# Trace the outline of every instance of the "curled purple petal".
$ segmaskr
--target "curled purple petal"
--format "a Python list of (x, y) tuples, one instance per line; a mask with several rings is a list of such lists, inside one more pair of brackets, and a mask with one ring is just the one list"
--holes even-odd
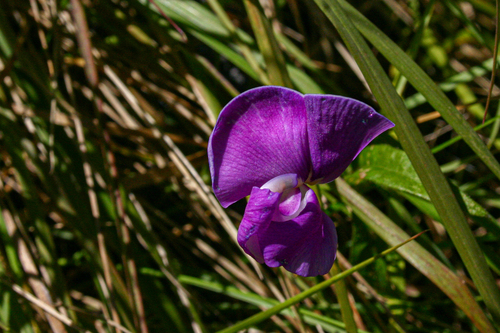
[(322, 212), (318, 201), (313, 191), (304, 186), (306, 190), (302, 199), (306, 204), (296, 217), (287, 221), (273, 221), (273, 215), (286, 200), (280, 202), (282, 194), (265, 189), (253, 188), (243, 220), (238, 231), (238, 241), (245, 251), (259, 262), (264, 263), (271, 267), (283, 266), (289, 271), (302, 276), (314, 276), (326, 274), (332, 266), (336, 254), (337, 238), (334, 224), (328, 216)]
[(337, 236), (334, 224), (330, 218), (321, 210), (319, 203), (313, 191), (310, 188), (306, 195), (307, 206), (295, 219), (284, 222), (271, 222), (266, 230), (259, 234), (260, 246), (263, 252), (264, 261), (268, 266), (273, 267), (284, 266), (285, 269), (293, 273), (306, 277), (326, 274), (332, 266), (336, 256), (337, 240)]
[(295, 91), (280, 87), (260, 87), (246, 92), (233, 99), (221, 112), (209, 141), (208, 156), (214, 192), (223, 207), (226, 207), (238, 200), (250, 194), (253, 186), (261, 186), (269, 180), (279, 175), (295, 173), (305, 181), (310, 169), (310, 161), (306, 126), (307, 122), (303, 95)]
[(388, 129), (394, 127), (393, 123), (366, 104), (352, 99), (339, 96), (325, 95), (305, 95), (305, 103), (308, 117), (307, 121), (309, 145), (312, 165), (312, 174), (309, 179), (313, 182), (327, 183), (338, 177), (366, 146), (376, 137)]
[(238, 229), (237, 240), (244, 251), (260, 263), (264, 263), (262, 252), (260, 245), (259, 234), (269, 226), (275, 211), (278, 206), (281, 195), (281, 193), (273, 192), (268, 189), (261, 189), (255, 186), (252, 190), (245, 212), (243, 219)]

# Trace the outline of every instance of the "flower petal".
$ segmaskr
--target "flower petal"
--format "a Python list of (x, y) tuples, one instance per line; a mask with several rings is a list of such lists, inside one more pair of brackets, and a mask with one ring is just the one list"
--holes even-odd
[(300, 188), (294, 188), (289, 190), (282, 194), (278, 208), (279, 215), (284, 215), (282, 216), (288, 217), (294, 214), (300, 208), (302, 199), (302, 194)]
[(308, 203), (300, 215), (292, 220), (283, 222), (271, 221), (273, 212), (278, 208), (280, 193), (269, 192), (265, 189), (254, 188), (251, 195), (243, 220), (238, 231), (238, 241), (245, 251), (261, 263), (265, 263), (271, 267), (284, 266), (285, 269), (302, 276), (314, 276), (326, 274), (332, 266), (336, 255), (337, 237), (334, 224), (330, 218), (322, 212), (318, 201), (314, 192), (310, 189), (306, 192), (304, 200)]
[(265, 232), (259, 235), (260, 243), (265, 263), (271, 267), (284, 266), (285, 269), (293, 273), (303, 276), (316, 276), (326, 274), (331, 268), (336, 257), (337, 239), (336, 229), (332, 221), (321, 209), (318, 201), (314, 192), (310, 189), (306, 194), (307, 205), (300, 215), (291, 221), (283, 222), (271, 222)]
[(309, 180), (313, 182), (318, 180), (322, 183), (327, 183), (337, 178), (366, 146), (377, 136), (388, 129), (394, 127), (393, 123), (366, 104), (352, 99), (339, 96), (327, 95), (305, 95), (305, 103), (307, 111), (307, 118), (309, 146), (312, 164), (312, 175)]
[(309, 173), (310, 163), (306, 123), (306, 115), (303, 95), (295, 91), (280, 87), (267, 86), (250, 90), (233, 99), (221, 112), (209, 141), (208, 154), (211, 175), (215, 194), (224, 208), (250, 194), (253, 186), (261, 186), (269, 180), (279, 175), (290, 173), (295, 173), (305, 181)]
[(273, 192), (268, 189), (261, 189), (257, 187), (253, 187), (245, 212), (243, 219), (238, 229), (237, 239), (239, 244), (244, 250), (248, 254), (260, 263), (264, 263), (263, 255), (259, 237), (260, 233), (268, 227), (278, 206), (281, 195), (281, 193)]

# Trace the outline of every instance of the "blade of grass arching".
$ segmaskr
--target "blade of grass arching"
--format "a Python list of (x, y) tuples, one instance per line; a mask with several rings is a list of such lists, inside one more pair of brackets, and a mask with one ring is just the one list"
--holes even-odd
[[(399, 254), (401, 255), (411, 264), (443, 291), (470, 319), (473, 322), (480, 332), (496, 332), (477, 303), (467, 287), (458, 276), (454, 274), (445, 266), (420, 245), (416, 242), (413, 242), (407, 246), (398, 250)], [(349, 204), (353, 209), (355, 214), (376, 233), (390, 245), (396, 244), (409, 236), (376, 207), (368, 201), (353, 189), (342, 179), (338, 178), (336, 182), (338, 192)]]
[(252, 67), (249, 64), (246, 60), (226, 44), (222, 42), (218, 39), (207, 34), (206, 34), (193, 30), (186, 29), (189, 32), (201, 41), (223, 56), (233, 64), (252, 78), (257, 81), (260, 81), (259, 77)]
[[(194, 286), (220, 294), (228, 296), (246, 303), (254, 305), (263, 308), (270, 308), (281, 303), (275, 299), (260, 296), (256, 294), (242, 291), (235, 287), (223, 285), (219, 283), (207, 281), (190, 276), (182, 275), (178, 277), (181, 283)], [(336, 332), (341, 333), (345, 332), (345, 324), (342, 322), (316, 313), (299, 307), (299, 313), (302, 315), (305, 322), (312, 325), (319, 325), (328, 332)], [(284, 309), (280, 313), (291, 317), (295, 316), (291, 309)]]
[[(390, 206), (400, 219), (406, 223), (409, 228), (415, 233), (421, 232), (422, 228), (419, 226), (410, 213), (406, 208), (403, 203), (393, 196), (388, 196), (387, 201)], [(434, 253), (448, 268), (453, 269), (452, 265), (446, 256), (436, 243), (435, 244), (427, 235), (423, 235), (419, 238), (421, 242), (427, 250)]]
[[(470, 141), (478, 145), (471, 146), (482, 152), (483, 159), (493, 171), (497, 171), (500, 177), (500, 166), (491, 154), (450, 102), (417, 65), (389, 39), (372, 24), (343, 0), (314, 0), (336, 27), (362, 71), (383, 111), (396, 123), (395, 131), (402, 146), (408, 155), (433, 203), (442, 219), (443, 223), (467, 269), (494, 318), (500, 320), (500, 292), (487, 265), (482, 252), (452, 191), (437, 162), (429, 149), (413, 119), (379, 63), (365, 41), (349, 18), (353, 18), (366, 37), (379, 47), (381, 52), (391, 54), (390, 60), (413, 85), (419, 87), (428, 99), (439, 104), (437, 108), (443, 114), (447, 112), (453, 122), (460, 124), (455, 129)], [(397, 57), (387, 47), (390, 41), (392, 48), (398, 48)], [(350, 9), (344, 13), (343, 7)], [(414, 79), (418, 75), (419, 80)], [(409, 66), (412, 70), (408, 71)]]
[(259, 64), (248, 44), (253, 43), (250, 37), (246, 38), (242, 38), (243, 34), (241, 30), (237, 29), (218, 0), (208, 0), (208, 4), (215, 13), (221, 22), (226, 28), (229, 32), (230, 36), (242, 54), (245, 58), (252, 69), (257, 73), (261, 83), (268, 84), (268, 77)]
[[(492, 129), (491, 132), (488, 143), (487, 145), (490, 150), (494, 143), (496, 142), (500, 127), (500, 103), (498, 103), (496, 116), (493, 118), (491, 119), (494, 119), (494, 124)], [(486, 124), (487, 122), (483, 123)]]
[[(343, 321), (346, 327), (346, 331), (349, 333), (354, 333), (358, 332), (357, 326), (354, 318), (352, 309), (349, 300), (347, 287), (344, 279), (338, 281), (334, 284), (335, 288), (335, 293), (341, 309), (341, 313)], [(334, 276), (341, 273), (340, 267), (337, 260), (330, 271), (330, 275)]]
[[(472, 67), (466, 71), (461, 72), (450, 77), (437, 86), (444, 92), (452, 91), (459, 83), (467, 83), (472, 81), (476, 78), (484, 75), (491, 71), (493, 67), (493, 58), (485, 61), (480, 65)], [(426, 102), (426, 98), (420, 93), (417, 93), (405, 99), (405, 103), (408, 109), (412, 109)]]
[[(433, 154), (435, 154), (439, 152), (457, 142), (463, 139), (462, 138), (461, 136), (456, 136), (447, 141), (440, 144), (441, 145), (436, 146), (431, 150)], [(492, 123), (496, 124), (500, 122), (500, 113), (498, 112), (497, 111), (497, 116), (473, 128), (475, 130), (473, 131), (478, 131), (492, 124)], [(493, 139), (490, 143), (494, 143)], [(498, 110), (500, 110), (500, 103), (499, 106)], [(491, 132), (494, 133), (494, 131)]]
[(465, 14), (456, 2), (448, 0), (444, 0), (444, 3), (453, 14), (456, 17), (460, 19), (464, 23), (468, 30), (475, 39), (483, 45), (492, 48), (494, 45), (488, 45), (488, 41), (485, 40), (476, 26), (476, 23), (472, 22), (469, 17)]
[[(192, 1), (181, 1), (159, 0), (155, 0), (155, 2), (167, 16), (181, 25), (195, 29), (199, 31), (205, 32), (218, 37), (229, 37), (229, 32), (215, 15), (202, 5)], [(143, 5), (148, 7), (153, 11), (158, 12), (158, 9), (153, 5), (149, 3), (149, 0), (138, 0)]]
[[(428, 101), (454, 129), (464, 140), (494, 174), (500, 179), (500, 164), (473, 130), (464, 118), (442, 91), (438, 88), (428, 75), (391, 40), (373, 24), (354, 8), (348, 4), (345, 0), (339, 0), (354, 25), (364, 36), (368, 40), (398, 69), (419, 92), (421, 92)], [(500, 319), (500, 300), (499, 302), (497, 311)], [(500, 290), (497, 295), (500, 299)]]
[(260, 4), (257, 0), (244, 0), (244, 4), (260, 51), (264, 59), (270, 83), (277, 86), (292, 87), (292, 83), (288, 74), (283, 54), (280, 49), (273, 32), (271, 25)]
[(369, 265), (378, 259), (394, 251), (418, 237), (422, 234), (418, 234), (401, 243), (384, 251), (379, 254), (356, 265), (351, 268), (324, 281), (319, 283), (307, 290), (290, 298), (287, 300), (278, 304), (267, 310), (250, 317), (230, 327), (220, 331), (217, 333), (233, 333), (243, 329), (245, 329), (262, 321), (280, 312), (326, 288), (338, 281)]
[[(189, 276), (182, 275), (178, 277), (181, 283), (194, 286), (228, 296), (235, 299), (263, 308), (270, 308), (281, 303), (275, 299), (263, 297), (253, 293), (243, 292), (237, 288), (232, 286), (226, 286), (219, 283), (206, 281), (204, 280)], [(302, 315), (305, 322), (311, 325), (319, 325), (328, 332), (332, 332), (341, 333), (345, 332), (345, 324), (342, 322), (323, 315), (318, 314), (312, 311), (299, 307), (298, 311)], [(286, 308), (281, 311), (282, 314), (293, 317), (294, 315), (291, 309)], [(360, 330), (359, 333), (367, 333), (364, 331)]]

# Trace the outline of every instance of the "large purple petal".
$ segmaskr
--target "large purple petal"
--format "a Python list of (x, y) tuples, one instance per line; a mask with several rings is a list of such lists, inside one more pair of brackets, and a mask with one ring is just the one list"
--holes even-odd
[(265, 189), (260, 189), (255, 187), (252, 191), (243, 219), (238, 231), (238, 242), (246, 252), (258, 261), (272, 267), (284, 266), (287, 270), (302, 276), (314, 276), (326, 274), (331, 267), (335, 258), (337, 242), (337, 237), (334, 224), (328, 216), (322, 212), (318, 201), (314, 193), (310, 188), (306, 193), (304, 199), (307, 204), (300, 214), (292, 220), (281, 222), (272, 221), (273, 214), (278, 208), (281, 194)]
[(250, 194), (253, 186), (261, 186), (269, 180), (279, 175), (290, 173), (295, 173), (305, 181), (309, 173), (310, 163), (307, 133), (307, 122), (303, 95), (292, 90), (280, 87), (267, 86), (250, 90), (233, 99), (221, 112), (209, 141), (208, 156), (214, 191), (222, 206), (226, 207), (238, 200)]
[(393, 123), (364, 103), (346, 97), (327, 95), (305, 95), (305, 103), (307, 111), (307, 118), (309, 146), (312, 164), (312, 172), (311, 181), (325, 183), (329, 182), (338, 177), (364, 148), (377, 136), (388, 129), (394, 127)]

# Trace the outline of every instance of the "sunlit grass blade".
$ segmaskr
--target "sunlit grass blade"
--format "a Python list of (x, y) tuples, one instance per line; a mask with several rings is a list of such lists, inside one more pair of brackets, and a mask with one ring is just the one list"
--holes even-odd
[[(492, 58), (483, 62), (478, 66), (474, 66), (467, 70), (454, 75), (445, 80), (446, 81), (437, 85), (443, 92), (447, 92), (453, 90), (460, 83), (467, 83), (472, 81), (476, 78), (482, 76), (486, 74), (492, 70), (493, 62), (493, 58)], [(412, 109), (426, 102), (426, 98), (420, 93), (415, 94), (405, 99), (405, 103), (408, 108)]]
[[(183, 1), (155, 0), (156, 4), (172, 19), (184, 27), (188, 27), (220, 37), (229, 37), (229, 32), (215, 15), (201, 4)], [(155, 11), (159, 11), (154, 6), (150, 4), (148, 0), (139, 0), (139, 2)]]
[[(337, 298), (341, 309), (342, 318), (344, 322), (348, 333), (356, 333), (358, 330), (354, 318), (352, 309), (349, 300), (348, 295), (348, 291), (346, 283), (344, 279), (341, 279), (334, 284)], [(339, 262), (335, 262), (330, 272), (330, 274), (334, 276), (341, 273), (341, 269), (338, 263)]]
[[(178, 280), (184, 284), (186, 284), (194, 286), (230, 297), (258, 307), (267, 308), (271, 308), (281, 303), (275, 299), (263, 297), (252, 293), (242, 291), (235, 287), (222, 285), (223, 284), (207, 281), (189, 276), (181, 275)], [(314, 325), (319, 325), (328, 332), (331, 331), (341, 333), (345, 332), (345, 324), (341, 321), (317, 313), (300, 306), (297, 311), (302, 315), (305, 322)], [(295, 316), (291, 309), (288, 308), (283, 310), (279, 313), (289, 316)], [(357, 331), (363, 333), (366, 331), (360, 330)]]
[[(434, 257), (417, 242), (413, 242), (406, 247), (399, 249), (398, 252), (411, 264), (441, 289), (456, 305), (462, 309), (481, 332), (495, 332), (487, 318), (462, 280)], [(390, 245), (396, 244), (409, 236), (385, 215), (353, 189), (342, 179), (338, 178), (336, 182), (338, 192), (351, 206), (358, 217)]]
[[(384, 189), (395, 192), (405, 197), (421, 209), (421, 211), (438, 221), (442, 221), (431, 201), (411, 163), (404, 151), (398, 148), (385, 144), (371, 145), (364, 150), (358, 158), (359, 169), (345, 179), (355, 184), (360, 184), (368, 181)], [(497, 239), (500, 239), (500, 226), (487, 210), (465, 193), (465, 189), (459, 189), (452, 182), (451, 187), (458, 201), (462, 208), (474, 222), (483, 227)], [(493, 177), (491, 173), (489, 178)]]
[(193, 35), (225, 57), (240, 69), (255, 80), (259, 81), (259, 78), (257, 74), (248, 63), (245, 59), (225, 44), (218, 39), (206, 34), (194, 30), (189, 32), (193, 34)]
[[(441, 151), (457, 142), (458, 142), (463, 139), (462, 138), (461, 136), (457, 136), (435, 147), (431, 150), (433, 154), (435, 154)], [(500, 115), (490, 119), (482, 124), (478, 125), (479, 126), (474, 127), (474, 131), (478, 131), (492, 124), (497, 124), (500, 119)], [(490, 143), (494, 143), (493, 142), (495, 138), (493, 137), (492, 136)]]
[(329, 279), (324, 281), (297, 295), (292, 297), (281, 303), (269, 309), (259, 313), (223, 330), (219, 331), (219, 333), (230, 333), (237, 332), (240, 330), (248, 328), (278, 313), (328, 287), (332, 284), (342, 279), (367, 266), (382, 257), (396, 250), (421, 235), (421, 233), (406, 240), (395, 246), (380, 253), (380, 254), (362, 262), (343, 272), (334, 276)]
[[(316, 0), (316, 2), (335, 26), (357, 62), (384, 113), (396, 123), (395, 131), (402, 146), (408, 155), (433, 203), (442, 219), (444, 225), (488, 308), (495, 318), (500, 319), (500, 292), (487, 265), (481, 250), (470, 229), (466, 219), (448, 183), (410, 114), (379, 63), (349, 17), (353, 18), (359, 27), (373, 43), (383, 51), (391, 55), (389, 59), (414, 86), (416, 75), (421, 81), (416, 84), (428, 98), (439, 104), (439, 109), (445, 107), (440, 112), (446, 112), (453, 122), (460, 128), (467, 140), (476, 144), (472, 148), (476, 147), (485, 159), (484, 160), (492, 170), (497, 170), (500, 177), (500, 166), (478, 137), (443, 94), (415, 63), (388, 38), (353, 8), (342, 0)], [(394, 49), (399, 49), (397, 56), (392, 53)], [(343, 7), (349, 9), (345, 15)]]
[(274, 85), (289, 87), (292, 87), (292, 83), (288, 74), (283, 54), (279, 47), (273, 32), (271, 25), (262, 8), (259, 2), (255, 0), (244, 0), (245, 7), (258, 45), (264, 59), (270, 83)]
[[(496, 116), (492, 119), (496, 119), (493, 126), (489, 139), (488, 146), (488, 148), (490, 148), (494, 145), (494, 143), (497, 148), (500, 146), (496, 143), (498, 143), (497, 138), (500, 128), (500, 102), (497, 107), (497, 109)], [(486, 124), (487, 122), (483, 123)]]

